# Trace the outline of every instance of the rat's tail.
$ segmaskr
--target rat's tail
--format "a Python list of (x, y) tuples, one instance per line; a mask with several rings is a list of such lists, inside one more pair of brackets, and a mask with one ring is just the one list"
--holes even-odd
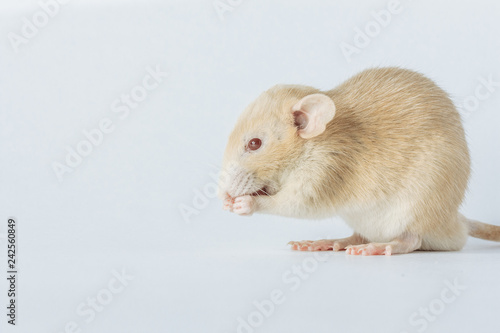
[(482, 239), (487, 240), (496, 241), (500, 242), (500, 226), (493, 225), (473, 220), (468, 219), (463, 217), (466, 221), (468, 225), (469, 231), (469, 235), (473, 237)]

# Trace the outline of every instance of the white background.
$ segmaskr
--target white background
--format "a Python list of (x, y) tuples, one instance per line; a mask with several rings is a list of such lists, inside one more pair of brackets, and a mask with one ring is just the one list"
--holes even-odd
[[(18, 326), (6, 325), (6, 280), (1, 285), (1, 332), (64, 332), (67, 323), (75, 322), (81, 332), (237, 332), (240, 318), (256, 320), (255, 327), (240, 328), (240, 332), (445, 332), (499, 332), (500, 245), (472, 239), (463, 251), (450, 253), (419, 253), (389, 257), (349, 257), (342, 253), (329, 253), (322, 263), (309, 253), (291, 252), (286, 246), (287, 241), (347, 236), (351, 232), (340, 219), (308, 221), (261, 215), (238, 217), (222, 210), (220, 201), (210, 194), (214, 184), (211, 175), (220, 164), (226, 140), (240, 111), (260, 93), (276, 83), (305, 84), (328, 90), (363, 69), (374, 66), (401, 66), (422, 72), (443, 87), (458, 105), (473, 99), (482, 79), (500, 82), (500, 4), (496, 1), (400, 1), (400, 12), (348, 61), (339, 48), (342, 42), (354, 45), (355, 31), (375, 22), (372, 12), (386, 9), (389, 1), (232, 1), (234, 7), (219, 17), (211, 1), (70, 1), (16, 51), (8, 37), (10, 32), (21, 36), (24, 23), (42, 10), (37, 1), (8, 1), (0, 3), (0, 221), (0, 231), (5, 237), (7, 218), (14, 215), (19, 222)], [(463, 212), (469, 217), (499, 225), (500, 153), (500, 88), (498, 84), (463, 117), (474, 168)], [(65, 163), (66, 149), (86, 139), (81, 131), (95, 129), (103, 118), (110, 118), (114, 127), (73, 172), (64, 174), (60, 183), (53, 169), (53, 162)], [(169, 73), (124, 120), (111, 110), (111, 103), (142, 83), (149, 66)], [(284, 299), (261, 323), (254, 302), (268, 300), (274, 289), (282, 291)], [(134, 277), (122, 291), (105, 300), (114, 269)], [(98, 295), (107, 302), (92, 320), (75, 312)], [(303, 266), (310, 272), (290, 282), (293, 265)], [(2, 269), (6, 268), (6, 240), (0, 238)], [(446, 286), (454, 281), (467, 288), (454, 294)], [(199, 208), (186, 219), (180, 212), (181, 207)], [(424, 320), (418, 310), (431, 307), (431, 319)], [(209, 194), (205, 202), (195, 193), (206, 190)], [(448, 303), (442, 302), (442, 294), (455, 297)]]

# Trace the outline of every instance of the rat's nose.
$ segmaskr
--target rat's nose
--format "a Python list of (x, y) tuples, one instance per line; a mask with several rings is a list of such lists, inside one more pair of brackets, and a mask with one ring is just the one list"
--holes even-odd
[(228, 195), (229, 197), (234, 196), (233, 186), (237, 177), (241, 173), (241, 169), (236, 162), (228, 162), (223, 165), (219, 175), (218, 191), (218, 195), (221, 200), (226, 199)]

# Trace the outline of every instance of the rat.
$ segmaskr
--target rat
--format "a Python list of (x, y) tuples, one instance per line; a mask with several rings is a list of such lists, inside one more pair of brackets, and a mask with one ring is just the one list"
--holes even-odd
[(437, 250), (444, 251), (461, 250), (469, 236), (500, 242), (500, 227), (468, 219), (458, 212), (464, 197), (470, 173), (470, 157), (460, 116), (446, 92), (425, 76), (414, 71), (395, 67), (366, 69), (330, 91), (321, 91), (312, 87), (299, 85), (277, 85), (263, 93), (245, 109), (238, 119), (226, 145), (218, 191), (225, 209), (240, 215), (251, 215), (255, 212), (307, 219), (318, 219), (339, 216), (354, 230), (353, 235), (347, 238), (297, 241), (289, 242), (293, 250), (311, 251), (344, 250), (351, 255), (385, 255), (409, 253), (416, 250)]

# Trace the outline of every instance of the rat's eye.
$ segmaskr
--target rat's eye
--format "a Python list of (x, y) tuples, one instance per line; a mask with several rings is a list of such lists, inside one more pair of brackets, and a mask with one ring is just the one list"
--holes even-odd
[(256, 150), (260, 148), (262, 143), (262, 141), (258, 138), (253, 138), (248, 142), (247, 147), (250, 150)]

